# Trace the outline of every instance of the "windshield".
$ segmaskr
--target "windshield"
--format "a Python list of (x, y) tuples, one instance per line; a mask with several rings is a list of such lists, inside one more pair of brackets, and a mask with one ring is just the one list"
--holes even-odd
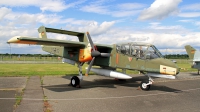
[(128, 43), (130, 44), (118, 44), (116, 45), (116, 49), (118, 53), (123, 54), (128, 56), (137, 58), (142, 59), (150, 59), (161, 58), (163, 57), (159, 50), (153, 45), (144, 45), (132, 44)]
[(148, 58), (152, 59), (159, 58), (163, 58), (163, 57), (159, 50), (153, 45), (149, 47), (148, 50), (148, 55), (150, 55), (150, 57)]

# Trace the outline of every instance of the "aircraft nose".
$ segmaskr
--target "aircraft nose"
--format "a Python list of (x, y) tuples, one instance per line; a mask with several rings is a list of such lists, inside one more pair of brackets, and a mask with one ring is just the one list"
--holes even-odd
[(180, 68), (179, 67), (175, 68), (177, 69), (176, 75), (178, 75), (180, 71)]
[(160, 69), (161, 73), (163, 73), (173, 75), (178, 75), (180, 71), (180, 70), (176, 63), (172, 62), (171, 60), (165, 59), (163, 62), (162, 60), (163, 64), (164, 65), (160, 65)]

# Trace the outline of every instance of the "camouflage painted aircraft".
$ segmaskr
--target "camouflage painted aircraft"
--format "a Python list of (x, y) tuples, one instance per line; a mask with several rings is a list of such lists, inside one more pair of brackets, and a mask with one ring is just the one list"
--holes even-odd
[[(153, 81), (152, 77), (163, 78), (175, 79), (175, 76), (179, 73), (179, 69), (176, 64), (169, 60), (163, 58), (162, 54), (159, 51), (155, 46), (151, 44), (131, 42), (125, 43), (121, 43), (110, 45), (94, 44), (88, 32), (86, 33), (70, 31), (62, 30), (58, 29), (48, 28), (41, 26), (38, 30), (40, 38), (33, 38), (21, 36), (16, 36), (10, 39), (7, 43), (28, 44), (42, 45), (42, 49), (47, 52), (58, 55), (64, 58), (64, 62), (74, 65), (77, 63), (79, 70), (79, 76), (73, 76), (71, 79), (71, 84), (74, 88), (80, 85), (80, 81), (83, 79), (82, 74), (82, 65), (87, 62), (89, 65), (86, 71), (86, 76), (91, 71), (95, 72), (96, 74), (110, 77), (120, 79), (131, 79), (132, 77), (126, 74), (126, 70), (137, 70), (141, 73), (148, 77), (148, 80), (142, 81), (140, 85), (142, 90), (149, 90), (151, 85)], [(47, 39), (47, 35), (46, 32), (49, 32), (61, 34), (65, 34), (73, 36), (77, 36), (79, 41), (58, 40), (52, 39)], [(123, 72), (117, 72), (116, 69), (122, 69)], [(91, 67), (94, 65), (100, 67), (98, 68)]]
[(196, 51), (196, 49), (195, 49), (191, 46), (190, 45), (186, 45), (185, 48), (187, 53), (189, 57), (189, 60), (190, 58), (193, 62), (192, 66), (190, 67), (197, 69), (198, 69), (198, 73), (199, 75), (200, 65), (200, 51)]

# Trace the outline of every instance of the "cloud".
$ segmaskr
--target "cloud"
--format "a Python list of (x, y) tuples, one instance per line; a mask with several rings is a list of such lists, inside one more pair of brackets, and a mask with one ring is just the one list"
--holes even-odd
[[(103, 33), (110, 29), (115, 23), (115, 21), (105, 21), (101, 23), (91, 20), (80, 20), (73, 18), (66, 18), (62, 16), (55, 14), (50, 14), (38, 13), (34, 14), (24, 13), (14, 12), (11, 10), (7, 8), (1, 8), (0, 12), (1, 11), (4, 12), (4, 16), (0, 17), (4, 21), (0, 22), (0, 31), (1, 29), (0, 38), (0, 43), (1, 49), (5, 49), (0, 52), (4, 51), (5, 52), (9, 50), (9, 46), (6, 43), (11, 37), (20, 35), (23, 36), (38, 37), (38, 33), (37, 30), (38, 26), (42, 24), (43, 25), (47, 27), (57, 26), (52, 28), (62, 28), (68, 30), (84, 32), (86, 31), (90, 31), (93, 36), (102, 34)], [(72, 38), (68, 36), (64, 35), (57, 35), (50, 33), (48, 35), (49, 39), (50, 38), (66, 40), (79, 40), (76, 38)], [(27, 45), (12, 45), (12, 53), (23, 53), (17, 48), (21, 48)], [(27, 49), (31, 50), (27, 52), (26, 51), (22, 51), (25, 53), (29, 53), (32, 51), (32, 53), (38, 53), (32, 50), (37, 48), (39, 53), (40, 51), (41, 53), (40, 47), (29, 46)]]
[(60, 0), (59, 1), (55, 1), (51, 0), (53, 1), (47, 3), (43, 3), (45, 4), (40, 7), (40, 8), (43, 12), (47, 10), (47, 11), (58, 12), (62, 11), (69, 8), (75, 7), (75, 6), (83, 3), (84, 1), (85, 3), (85, 0), (81, 0), (71, 3), (65, 4), (65, 2)]
[(129, 10), (131, 11), (127, 10), (129, 11), (114, 11), (110, 14), (114, 17), (122, 17), (133, 16), (140, 13), (142, 11), (140, 10)]
[(105, 21), (100, 24), (99, 23), (95, 21), (90, 21), (92, 22), (87, 22), (89, 23), (82, 26), (77, 26), (79, 27), (75, 26), (67, 26), (67, 29), (74, 31), (85, 32), (89, 31), (91, 35), (100, 35), (105, 33), (109, 30), (110, 30), (112, 26), (117, 22), (113, 21), (108, 21), (110, 22)]
[(131, 10), (144, 8), (146, 5), (145, 4), (135, 3), (124, 3), (116, 5), (116, 9), (117, 8), (121, 10)]
[(198, 26), (200, 26), (200, 22), (198, 21), (197, 20), (194, 24)]
[(166, 1), (160, 0), (155, 0), (155, 2), (153, 2), (149, 8), (143, 10), (140, 15), (138, 19), (141, 20), (150, 20), (155, 19), (159, 20), (163, 19), (168, 16), (173, 14), (177, 14), (178, 10), (178, 8), (177, 8), (179, 4), (182, 0), (164, 0)]
[(184, 6), (181, 7), (181, 10), (188, 10), (195, 11), (199, 11), (200, 10), (199, 6), (200, 8), (200, 3), (197, 3), (193, 4), (188, 4)]
[(178, 14), (179, 18), (180, 17), (192, 18), (195, 17), (200, 17), (200, 12), (186, 12)]
[(3, 20), (5, 16), (11, 12), (11, 9), (9, 9), (5, 7), (1, 7), (0, 10), (0, 21)]
[(144, 4), (136, 3), (128, 3), (118, 4), (106, 5), (102, 5), (105, 3), (103, 2), (98, 3), (100, 2), (95, 3), (97, 2), (93, 2), (88, 5), (84, 6), (80, 8), (81, 11), (95, 13), (99, 14), (110, 15), (114, 17), (126, 17), (133, 16), (140, 13), (138, 12), (141, 12), (141, 8), (145, 7), (145, 5)]
[[(113, 27), (116, 22), (114, 21), (105, 21), (101, 23), (96, 21), (92, 21), (94, 22), (87, 22), (90, 24), (80, 25), (68, 25), (62, 28), (65, 30), (78, 31), (82, 32), (89, 31), (93, 40), (95, 43), (106, 44), (112, 44), (124, 42), (141, 42), (151, 43), (153, 44), (163, 52), (165, 52), (167, 48), (170, 54), (185, 53), (184, 50), (184, 45), (189, 44), (196, 46), (200, 45), (199, 44), (200, 38), (199, 39), (200, 33), (196, 32), (189, 32), (184, 31), (184, 28), (180, 26), (162, 26), (162, 24), (157, 22), (150, 23), (149, 26), (147, 26), (145, 30), (149, 30), (148, 32), (140, 29), (134, 29), (134, 33), (132, 28), (128, 30), (123, 28), (117, 27)], [(0, 26), (0, 30), (1, 29), (3, 33), (0, 34), (0, 46), (2, 42), (3, 43), (2, 48), (9, 50), (9, 46), (5, 44), (4, 44), (11, 36), (20, 35), (34, 36), (34, 37), (38, 35), (37, 28), (33, 29), (27, 29), (23, 27), (22, 28), (8, 27)], [(12, 53), (44, 53), (46, 52), (42, 52), (40, 47), (24, 45), (12, 45)], [(77, 38), (66, 36), (68, 35), (58, 35), (50, 33), (48, 33), (48, 38), (58, 39), (69, 40), (77, 40)], [(162, 33), (162, 31), (166, 31), (168, 29), (176, 30), (174, 32)], [(22, 52), (18, 50), (22, 47), (27, 47), (25, 48), (30, 50), (26, 50)], [(183, 29), (182, 33), (178, 33), (182, 31), (178, 31)], [(2, 37), (6, 37), (7, 38), (2, 38)]]
[[(9, 23), (13, 25), (11, 26), (18, 25), (16, 26), (23, 25), (33, 25), (37, 26), (38, 24), (49, 25), (60, 25), (65, 24), (82, 25), (86, 25), (91, 23), (93, 21), (91, 20), (80, 20), (73, 18), (66, 18), (63, 16), (55, 14), (49, 14), (39, 13), (33, 14), (25, 13), (21, 13), (9, 11), (9, 13), (8, 13), (3, 10), (3, 11), (0, 8), (0, 12), (2, 12), (4, 11), (5, 14), (0, 19), (3, 19), (7, 21), (3, 23), (10, 22)], [(3, 14), (3, 13), (0, 14), (0, 15)]]
[(109, 11), (107, 6), (102, 6), (94, 4), (90, 4), (90, 5), (85, 6), (79, 9), (82, 11), (87, 12), (89, 12), (101, 14), (108, 14), (111, 12)]
[[(177, 49), (184, 49), (184, 45), (189, 44), (198, 46), (200, 41), (198, 38), (200, 35), (198, 32), (193, 32), (187, 29), (180, 25), (164, 25), (160, 22), (152, 22), (148, 24), (143, 27), (138, 26), (144, 26), (139, 23), (131, 23), (131, 27), (122, 26), (123, 28), (115, 24), (119, 21), (115, 20), (98, 22), (98, 21), (88, 19), (86, 20), (84, 19), (70, 18), (54, 13), (27, 13), (15, 12), (15, 11), (5, 7), (0, 7), (0, 31), (1, 29), (0, 38), (0, 43), (1, 51), (5, 52), (9, 51), (9, 46), (6, 44), (7, 40), (14, 36), (21, 35), (34, 37), (38, 37), (37, 28), (41, 25), (48, 27), (74, 31), (83, 32), (89, 31), (94, 42), (102, 44), (112, 44), (124, 42), (136, 42), (140, 41), (149, 43), (153, 43), (154, 45), (160, 49), (170, 49), (172, 53), (180, 53)], [(89, 2), (89, 5), (83, 6), (88, 10), (83, 10), (86, 11), (100, 14), (109, 15), (115, 17), (127, 17), (136, 15), (140, 12), (142, 8), (146, 7), (146, 5), (142, 4), (133, 3), (115, 4), (113, 6), (109, 5), (102, 5), (106, 1), (102, 1), (99, 3), (94, 4)], [(40, 46), (18, 45), (12, 45), (12, 53), (42, 53)], [(67, 40), (77, 40), (77, 38), (71, 37), (67, 35), (57, 35), (49, 32), (48, 37), (49, 38)], [(67, 3), (62, 4), (64, 7), (64, 9), (55, 9), (55, 11), (64, 10), (70, 7), (75, 7), (85, 1), (78, 1), (73, 3), (65, 4)], [(176, 3), (168, 7), (173, 7), (167, 11), (159, 10), (163, 13), (168, 16), (177, 11), (177, 3)], [(39, 2), (35, 3), (34, 4), (32, 0), (30, 3), (22, 2), (22, 4), (11, 6), (13, 7), (24, 6), (27, 6), (23, 4), (30, 4), (28, 6), (33, 6)], [(155, 19), (161, 18), (167, 16), (156, 14), (158, 15), (154, 14)], [(189, 22), (186, 18), (179, 21), (182, 22)], [(44, 7), (43, 11), (52, 11), (49, 9)], [(200, 23), (194, 20), (195, 25), (199, 25)], [(44, 5), (40, 5), (35, 7), (43, 8)], [(58, 8), (59, 3), (54, 5)], [(167, 10), (167, 6), (163, 9)], [(64, 2), (59, 0), (57, 2)], [(161, 1), (165, 3), (167, 1)], [(51, 7), (51, 4), (47, 5)], [(23, 47), (23, 51), (20, 49)], [(182, 54), (183, 50), (181, 50)]]
[(178, 14), (179, 17), (190, 18), (195, 18), (200, 17), (200, 11), (199, 6), (200, 8), (200, 3), (196, 3), (194, 4), (189, 4), (185, 5), (180, 8), (181, 9), (181, 13)]
[(194, 22), (194, 20), (192, 19), (184, 19), (180, 20), (177, 21), (181, 22), (188, 23), (190, 22)]
[(84, 0), (80, 0), (75, 2), (69, 3), (67, 3), (63, 0), (33, 0), (29, 1), (25, 0), (18, 0), (17, 2), (14, 0), (1, 0), (0, 2), (0, 6), (4, 6), (17, 7), (23, 7), (32, 6), (39, 7), (41, 11), (42, 9), (43, 13), (45, 11), (60, 12), (66, 9), (73, 7), (82, 3), (86, 1)]

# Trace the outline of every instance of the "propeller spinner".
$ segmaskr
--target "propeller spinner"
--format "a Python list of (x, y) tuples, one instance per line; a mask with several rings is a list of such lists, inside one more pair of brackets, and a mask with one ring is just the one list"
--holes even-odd
[(94, 62), (96, 56), (97, 57), (99, 56), (104, 57), (110, 57), (111, 54), (109, 53), (100, 53), (100, 52), (96, 50), (90, 35), (88, 31), (87, 34), (88, 40), (92, 48), (91, 54), (92, 58), (92, 59), (88, 67), (85, 75), (87, 76)]

